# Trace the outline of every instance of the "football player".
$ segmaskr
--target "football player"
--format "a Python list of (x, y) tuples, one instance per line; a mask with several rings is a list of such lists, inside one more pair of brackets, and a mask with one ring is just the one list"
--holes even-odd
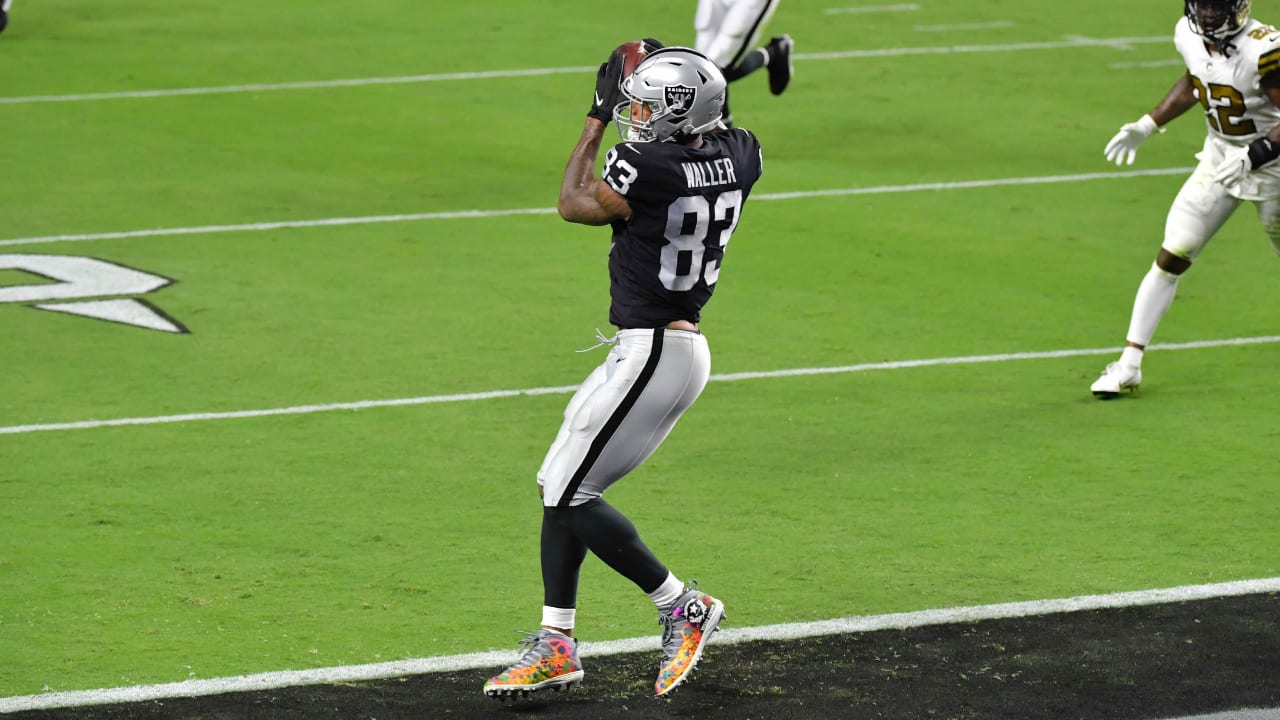
[[(595, 103), (565, 169), (557, 208), (568, 222), (611, 227), (609, 322), (618, 328), (613, 338), (599, 338), (610, 347), (605, 360), (590, 373), (569, 402), (560, 428), (537, 475), (543, 507), (540, 545), (544, 598), (540, 631), (527, 637), (523, 656), (484, 685), (484, 693), (496, 699), (571, 686), (584, 676), (574, 635), (579, 572), (588, 550), (637, 586), (654, 602), (662, 629), (662, 655), (654, 688), (657, 695), (666, 695), (688, 678), (726, 610), (722, 601), (681, 580), (644, 544), (632, 522), (602, 497), (607, 489), (653, 454), (710, 378), (710, 352), (699, 326), (702, 310), (717, 286), (727, 246), (762, 167), (760, 144), (747, 129), (725, 129), (721, 123), (726, 80), (714, 62), (690, 48), (668, 47), (649, 53), (619, 87), (621, 57), (618, 50), (598, 72)], [(659, 500), (681, 506), (712, 503), (677, 485), (660, 486)], [(608, 121), (616, 120), (624, 141), (607, 150), (601, 178), (594, 171)]]
[(1118, 164), (1133, 164), (1138, 146), (1168, 123), (1199, 104), (1208, 128), (1197, 166), (1171, 203), (1158, 256), (1137, 289), (1125, 346), (1119, 359), (1109, 364), (1090, 389), (1097, 398), (1110, 399), (1139, 386), (1144, 350), (1173, 301), (1179, 279), (1240, 204), (1247, 200), (1255, 205), (1261, 224), (1276, 251), (1280, 253), (1280, 163), (1275, 162), (1280, 155), (1280, 30), (1250, 18), (1250, 0), (1184, 0), (1184, 16), (1175, 24), (1174, 41), (1188, 68), (1154, 109), (1135, 122), (1125, 124), (1105, 147), (1105, 158)]
[[(791, 59), (794, 44), (790, 36), (785, 34), (774, 37), (764, 47), (755, 47), (761, 31), (771, 18), (779, 0), (698, 0), (694, 23), (696, 32), (694, 48), (719, 65), (728, 82), (733, 82), (752, 73), (762, 67), (767, 67), (770, 92), (779, 96), (786, 88), (793, 74)], [(723, 120), (728, 127), (733, 124), (727, 101)]]
[(12, 0), (0, 0), (0, 32), (3, 32), (6, 27), (7, 27), (9, 15), (9, 10), (11, 6)]

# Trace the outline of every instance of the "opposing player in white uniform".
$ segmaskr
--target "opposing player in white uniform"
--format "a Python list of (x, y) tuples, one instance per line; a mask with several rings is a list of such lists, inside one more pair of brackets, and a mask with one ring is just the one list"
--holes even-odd
[(1202, 108), (1208, 131), (1203, 148), (1196, 156), (1200, 162), (1176, 196), (1168, 213), (1162, 245), (1154, 264), (1138, 287), (1122, 356), (1108, 366), (1090, 389), (1097, 398), (1110, 399), (1141, 384), (1143, 352), (1172, 302), (1179, 279), (1210, 240), (1243, 201), (1254, 202), (1262, 226), (1276, 251), (1280, 254), (1280, 138), (1280, 30), (1250, 18), (1250, 0), (1184, 0), (1184, 16), (1175, 27), (1175, 44), (1188, 69), (1154, 110), (1137, 121), (1125, 125), (1104, 149), (1107, 160), (1132, 165), (1139, 144), (1166, 124), (1198, 104)]
[[(772, 94), (779, 95), (785, 90), (793, 74), (791, 59), (794, 44), (790, 36), (785, 34), (774, 37), (764, 46), (756, 48), (762, 30), (768, 24), (780, 0), (698, 0), (694, 21), (696, 34), (694, 48), (709, 58), (722, 70), (727, 82), (731, 83), (764, 67), (768, 68), (769, 86)], [(729, 126), (733, 123), (726, 98), (723, 122)]]

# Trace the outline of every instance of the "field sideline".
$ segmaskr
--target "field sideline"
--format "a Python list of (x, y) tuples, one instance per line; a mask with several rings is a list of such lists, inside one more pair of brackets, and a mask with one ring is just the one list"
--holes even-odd
[[(968, 623), (1005, 618), (1020, 618), (1057, 613), (1067, 613), (1280, 592), (1280, 577), (1221, 583), (971, 607), (949, 608), (878, 616), (842, 618), (824, 621), (721, 630), (716, 636), (715, 645), (735, 644), (762, 640), (793, 640), (840, 634), (923, 627), (929, 625)], [(316, 684), (338, 684), (500, 666), (512, 659), (510, 651), (492, 651), (451, 656), (406, 660), (359, 666), (319, 668), (302, 671), (278, 671), (247, 676), (187, 681), (156, 685), (64, 692), (0, 698), (0, 713), (122, 703), (256, 691)], [(600, 657), (661, 649), (659, 640), (654, 636), (583, 644), (581, 657)]]

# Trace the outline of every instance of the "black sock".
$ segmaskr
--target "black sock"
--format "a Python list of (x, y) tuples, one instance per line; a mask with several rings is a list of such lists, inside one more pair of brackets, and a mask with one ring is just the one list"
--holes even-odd
[(544, 605), (559, 608), (575, 608), (579, 573), (588, 548), (574, 534), (571, 528), (553, 517), (551, 508), (544, 508), (541, 538), (541, 564), (544, 589)]
[(731, 82), (741, 78), (757, 70), (765, 65), (767, 61), (767, 52), (762, 48), (755, 48), (744, 56), (741, 62), (731, 68), (724, 70), (724, 74), (727, 81)]
[(665, 580), (670, 572), (642, 541), (633, 523), (620, 512), (601, 499), (597, 498), (576, 507), (548, 508), (546, 513), (553, 514), (557, 521), (572, 530), (575, 537), (611, 568), (637, 585), (646, 593), (654, 592)]

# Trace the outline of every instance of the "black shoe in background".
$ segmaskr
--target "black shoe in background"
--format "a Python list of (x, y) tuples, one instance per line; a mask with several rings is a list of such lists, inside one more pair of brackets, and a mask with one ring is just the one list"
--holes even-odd
[(773, 95), (781, 95), (786, 88), (793, 74), (793, 68), (791, 62), (791, 57), (794, 44), (790, 36), (784, 35), (772, 38), (767, 46), (769, 57), (767, 66), (770, 90)]

